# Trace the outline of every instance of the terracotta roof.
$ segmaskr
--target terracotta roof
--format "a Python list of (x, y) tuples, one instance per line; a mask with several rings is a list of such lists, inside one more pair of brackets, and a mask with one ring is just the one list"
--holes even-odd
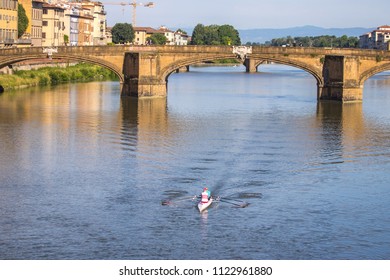
[(43, 3), (43, 5), (41, 5), (45, 8), (54, 9), (60, 9), (64, 10), (66, 9), (58, 5), (55, 5), (47, 3)]
[(143, 31), (147, 33), (156, 33), (158, 30), (155, 29), (150, 27), (133, 27), (134, 31)]

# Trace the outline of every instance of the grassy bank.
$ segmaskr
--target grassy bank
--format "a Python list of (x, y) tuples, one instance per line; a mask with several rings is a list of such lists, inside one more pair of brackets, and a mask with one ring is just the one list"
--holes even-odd
[(37, 70), (21, 71), (15, 71), (13, 75), (0, 75), (0, 84), (5, 90), (9, 90), (28, 87), (41, 86), (54, 85), (63, 83), (76, 82), (102, 81), (105, 80), (118, 80), (115, 74), (107, 69), (96, 65), (81, 63), (74, 66), (70, 66), (65, 68), (59, 67), (45, 67)]

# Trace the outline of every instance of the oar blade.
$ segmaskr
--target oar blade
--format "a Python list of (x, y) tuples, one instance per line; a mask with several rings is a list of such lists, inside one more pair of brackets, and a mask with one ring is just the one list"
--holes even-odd
[(177, 204), (177, 203), (187, 201), (193, 200), (199, 197), (197, 196), (186, 196), (188, 197), (183, 197), (170, 200), (163, 200), (161, 203), (161, 205), (165, 206)]
[(241, 205), (239, 208), (244, 208), (248, 207), (250, 203), (246, 202), (242, 204)]
[(163, 200), (161, 203), (161, 205), (166, 206), (172, 204), (172, 202), (167, 200)]

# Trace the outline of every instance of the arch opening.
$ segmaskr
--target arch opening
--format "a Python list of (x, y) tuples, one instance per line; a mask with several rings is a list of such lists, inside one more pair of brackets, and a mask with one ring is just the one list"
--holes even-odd
[[(47, 61), (65, 61), (69, 63), (73, 62), (77, 62), (82, 63), (82, 62), (91, 64), (98, 65), (111, 71), (119, 78), (120, 83), (124, 83), (124, 77), (120, 70), (114, 65), (109, 63), (102, 60), (87, 58), (89, 57), (66, 56), (62, 56), (56, 55)], [(42, 63), (44, 63), (44, 60), (48, 60), (46, 55), (28, 55), (26, 56), (20, 56), (16, 58), (12, 57), (7, 58), (0, 61), (0, 69), (20, 62), (27, 61), (42, 60)]]
[(225, 59), (235, 59), (239, 60), (235, 55), (231, 54), (227, 55), (219, 55), (203, 57), (198, 58), (194, 59), (194, 58), (180, 61), (173, 63), (162, 70), (160, 75), (161, 79), (167, 83), (168, 83), (168, 79), (171, 74), (175, 72), (179, 69), (183, 67), (190, 67), (191, 65), (203, 63), (210, 61), (220, 60)]
[(312, 67), (308, 65), (301, 63), (271, 58), (261, 58), (258, 63), (255, 64), (256, 71), (258, 71), (258, 67), (266, 62), (276, 63), (277, 64), (289, 66), (295, 68), (300, 69), (312, 75), (315, 79), (318, 87), (322, 87), (324, 83), (322, 75), (323, 74), (319, 72)]
[(363, 86), (367, 80), (378, 74), (385, 72), (390, 71), (390, 63), (386, 63), (384, 64), (379, 66), (371, 69), (365, 72), (360, 76), (359, 83), (360, 86)]

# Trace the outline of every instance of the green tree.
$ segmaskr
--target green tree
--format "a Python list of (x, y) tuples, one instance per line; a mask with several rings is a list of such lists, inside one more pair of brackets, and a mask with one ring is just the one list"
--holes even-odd
[(220, 40), (223, 45), (241, 45), (241, 41), (240, 38), (239, 33), (233, 26), (229, 25), (223, 25), (218, 27), (218, 32)]
[[(287, 45), (307, 47), (324, 47), (347, 48), (357, 48), (359, 40), (357, 37), (349, 37), (345, 35), (340, 37), (325, 35), (322, 36), (318, 36), (312, 37), (313, 36), (299, 37), (293, 37), (289, 36), (286, 38), (278, 38), (272, 39), (271, 44), (273, 46), (278, 46)], [(290, 43), (293, 42), (293, 44)]]
[(179, 29), (175, 32), (180, 33), (187, 35), (187, 32), (179, 28)]
[(134, 30), (131, 24), (125, 23), (118, 23), (113, 26), (112, 31), (112, 39), (113, 43), (118, 44), (122, 44), (126, 43), (131, 42), (135, 39)]
[(64, 35), (64, 42), (66, 46), (69, 42), (69, 35), (65, 34)]
[(192, 36), (191, 44), (194, 45), (241, 45), (241, 41), (240, 38), (239, 33), (233, 26), (229, 25), (223, 25), (221, 26), (217, 25), (213, 25), (205, 26), (199, 23), (194, 29)]
[(218, 25), (210, 25), (205, 27), (205, 44), (208, 45), (221, 45), (221, 43), (218, 31), (219, 27)]
[(192, 38), (191, 43), (193, 45), (205, 45), (205, 35), (206, 31), (205, 30), (205, 26), (202, 24), (197, 24), (194, 29), (192, 34)]
[(26, 12), (24, 8), (21, 4), (18, 4), (18, 38), (19, 38), (24, 34), (27, 29), (29, 22)]
[(165, 45), (167, 41), (167, 39), (165, 35), (161, 33), (156, 33), (152, 34), (149, 38), (152, 44), (159, 45)]

